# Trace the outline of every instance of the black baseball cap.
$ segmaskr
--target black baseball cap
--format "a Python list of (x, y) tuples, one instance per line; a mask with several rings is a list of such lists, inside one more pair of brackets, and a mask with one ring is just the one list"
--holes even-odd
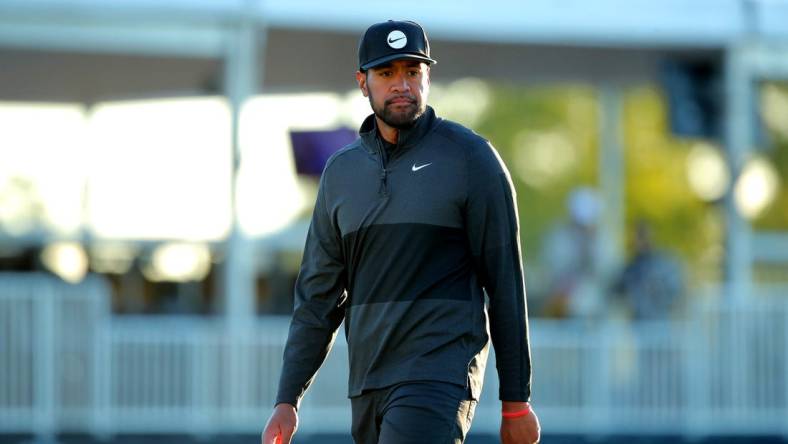
[(369, 27), (360, 40), (358, 53), (359, 59), (359, 70), (363, 71), (388, 62), (399, 59), (408, 59), (419, 60), (431, 64), (438, 63), (430, 57), (430, 48), (426, 33), (418, 23), (411, 21), (397, 21), (389, 20), (385, 22), (375, 24)]

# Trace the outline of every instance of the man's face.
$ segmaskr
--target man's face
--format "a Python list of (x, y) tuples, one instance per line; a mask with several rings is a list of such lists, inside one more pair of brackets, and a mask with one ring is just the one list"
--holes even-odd
[(425, 63), (413, 60), (394, 60), (392, 62), (369, 69), (366, 73), (356, 72), (357, 81), (364, 96), (369, 98), (370, 104), (375, 115), (389, 126), (400, 129), (410, 127), (414, 122), (426, 109), (426, 103), (429, 91), (430, 80), (429, 75), (429, 66)]

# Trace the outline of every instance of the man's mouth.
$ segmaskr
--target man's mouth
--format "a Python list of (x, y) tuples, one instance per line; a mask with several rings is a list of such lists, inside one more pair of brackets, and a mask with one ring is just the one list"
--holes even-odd
[(390, 99), (387, 101), (387, 105), (400, 105), (413, 104), (415, 103), (415, 99), (407, 97), (397, 97)]

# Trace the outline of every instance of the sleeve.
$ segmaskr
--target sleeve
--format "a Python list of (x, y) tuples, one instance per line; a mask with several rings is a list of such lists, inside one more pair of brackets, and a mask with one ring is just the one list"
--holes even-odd
[(338, 328), (344, 318), (345, 306), (346, 273), (341, 246), (341, 239), (329, 216), (325, 201), (325, 172), (321, 181), (311, 222), (308, 232), (301, 267), (296, 281), (294, 293), (294, 310), (285, 347), (283, 364), (276, 403), (288, 403), (298, 408), (303, 396), (332, 347)]
[(526, 299), (520, 247), (518, 214), (516, 204), (516, 195), (508, 170), (495, 149), (488, 143), (473, 150), (468, 161), (468, 185), (466, 205), (466, 228), (477, 274), (489, 298), (490, 331), (495, 354), (500, 386), (499, 398), (504, 401), (528, 401), (530, 397), (531, 371)]

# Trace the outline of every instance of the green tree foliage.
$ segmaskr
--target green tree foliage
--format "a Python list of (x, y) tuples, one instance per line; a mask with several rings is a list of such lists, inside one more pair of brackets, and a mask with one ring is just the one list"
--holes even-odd
[[(541, 241), (552, 225), (566, 215), (565, 199), (570, 190), (581, 184), (594, 186), (597, 181), (597, 109), (593, 88), (581, 86), (565, 86), (530, 88), (514, 85), (494, 85), (492, 89), (492, 101), (487, 111), (475, 129), (491, 141), (509, 167), (516, 190), (521, 227), (521, 238), (526, 265), (538, 260)], [(526, 164), (534, 158), (540, 163), (564, 163), (564, 168), (552, 172), (547, 168), (531, 168)], [(552, 146), (563, 146), (561, 154), (565, 158), (552, 158), (545, 152)], [(528, 174), (541, 177), (535, 180)], [(559, 143), (551, 145), (551, 139)], [(571, 161), (567, 161), (566, 156), (572, 157)]]
[[(518, 195), (523, 247), (526, 265), (538, 261), (541, 243), (549, 229), (557, 222), (566, 217), (566, 197), (573, 188), (584, 185), (597, 187), (599, 174), (599, 110), (596, 90), (591, 86), (564, 85), (545, 87), (526, 87), (515, 85), (494, 85), (491, 104), (475, 129), (491, 140), (509, 166)], [(622, 118), (626, 176), (624, 193), (627, 227), (632, 227), (637, 220), (645, 219), (653, 225), (657, 245), (681, 255), (685, 261), (708, 270), (718, 269), (721, 254), (722, 224), (719, 208), (703, 202), (692, 193), (687, 180), (686, 161), (689, 146), (696, 141), (677, 140), (670, 135), (666, 122), (667, 111), (664, 98), (655, 88), (646, 86), (628, 89), (624, 96)], [(539, 136), (559, 136), (571, 145), (570, 155), (574, 158), (569, 166), (543, 180), (529, 180), (529, 168), (522, 163), (535, 158), (522, 153), (529, 150), (539, 152)], [(553, 158), (548, 158), (548, 162), (565, 162), (566, 148)]]
[[(572, 189), (582, 185), (596, 187), (599, 182), (599, 147), (599, 103), (596, 89), (592, 86), (567, 84), (546, 86), (531, 86), (489, 83), (489, 98), (484, 112), (471, 125), (476, 131), (491, 141), (509, 167), (516, 190), (521, 226), (521, 238), (526, 267), (537, 268), (543, 239), (552, 226), (566, 217), (566, 198)], [(642, 85), (624, 89), (622, 108), (622, 142), (625, 166), (624, 201), (626, 227), (631, 228), (639, 219), (651, 223), (657, 247), (677, 253), (689, 267), (688, 273), (692, 280), (719, 280), (723, 258), (724, 223), (722, 202), (705, 202), (692, 191), (688, 178), (687, 158), (692, 147), (697, 143), (709, 141), (676, 138), (669, 132), (667, 104), (664, 95), (654, 86)], [(777, 199), (752, 223), (756, 229), (788, 231), (788, 131), (786, 126), (769, 131), (771, 146), (765, 154), (776, 168), (781, 179)], [(781, 84), (779, 100), (785, 100), (784, 107), (788, 106), (788, 86)], [(438, 111), (452, 119), (451, 107)]]
[(667, 110), (664, 98), (656, 89), (648, 87), (630, 89), (625, 98), (623, 119), (626, 166), (626, 212), (628, 226), (641, 218), (651, 223), (655, 231), (657, 244), (681, 253), (688, 260), (701, 257), (704, 251), (721, 241), (720, 218), (719, 208), (703, 202), (692, 192), (687, 179), (687, 157), (690, 145), (699, 141), (677, 139), (671, 136), (667, 123)]
[(773, 83), (766, 85), (763, 90), (761, 115), (764, 117), (767, 136), (766, 141), (768, 146), (760, 147), (777, 171), (780, 179), (779, 188), (775, 199), (754, 222), (755, 228), (760, 230), (779, 231), (788, 231), (788, 84), (777, 84)]

